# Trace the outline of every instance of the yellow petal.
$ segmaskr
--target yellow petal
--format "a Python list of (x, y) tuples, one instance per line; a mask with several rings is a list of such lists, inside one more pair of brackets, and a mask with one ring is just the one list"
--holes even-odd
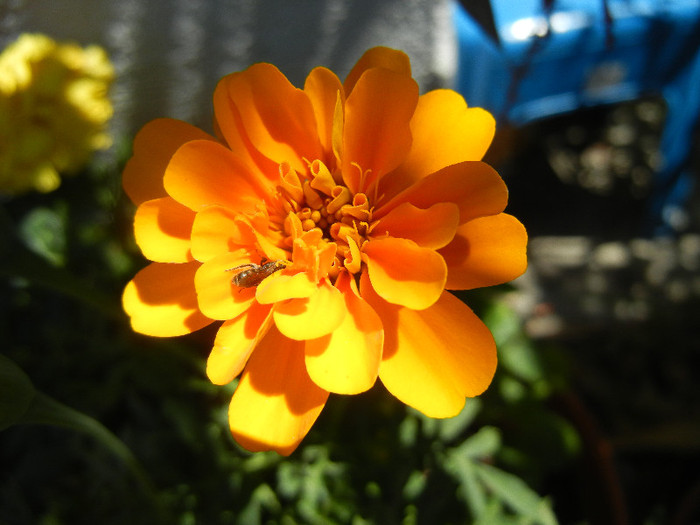
[(345, 93), (348, 94), (354, 89), (355, 85), (364, 72), (371, 68), (381, 68), (391, 70), (404, 76), (411, 77), (411, 69), (409, 57), (404, 52), (386, 47), (378, 46), (366, 51), (363, 55), (357, 62), (345, 79), (344, 85)]
[(190, 141), (176, 151), (167, 167), (164, 178), (164, 185), (169, 195), (182, 204), (195, 211), (199, 211), (210, 205), (220, 205), (242, 213), (254, 211), (256, 206), (267, 194), (268, 182), (247, 169), (243, 163), (229, 150), (220, 144), (209, 141)]
[(229, 409), (229, 422), (232, 434), (239, 444), (250, 451), (274, 450), (283, 455), (291, 454), (308, 432), (323, 408), (329, 393), (318, 387), (308, 376), (304, 362), (303, 343), (285, 338), (272, 326), (251, 356), (241, 380), (234, 393)]
[(372, 236), (379, 237), (384, 235), (408, 239), (425, 248), (438, 249), (447, 245), (454, 237), (459, 222), (459, 211), (456, 205), (452, 203), (437, 203), (427, 209), (420, 209), (410, 203), (405, 202), (393, 209), (379, 221), (372, 231)]
[(383, 333), (381, 320), (368, 303), (357, 295), (354, 282), (345, 271), (338, 278), (336, 286), (343, 295), (347, 314), (341, 324), (331, 333), (323, 337), (306, 341), (306, 368), (313, 381), (322, 388), (331, 392), (342, 394), (355, 394), (366, 391), (373, 386), (376, 380), (382, 353)]
[(246, 312), (234, 319), (224, 322), (219, 329), (211, 352), (207, 360), (206, 373), (211, 382), (218, 385), (227, 384), (240, 374), (256, 346), (265, 335), (271, 325), (271, 307), (254, 303)]
[(190, 236), (195, 215), (191, 210), (169, 197), (165, 197), (144, 202), (137, 209), (134, 220), (135, 239), (145, 257), (156, 262), (187, 262), (192, 260)]
[(249, 244), (252, 239), (250, 235), (242, 236), (235, 218), (239, 215), (234, 211), (220, 206), (210, 206), (196, 214), (192, 227), (191, 234), (192, 255), (198, 260), (203, 262), (211, 259), (216, 256), (236, 250), (243, 244)]
[(319, 338), (330, 333), (340, 326), (346, 314), (346, 309), (342, 294), (324, 279), (318, 285), (314, 293), (306, 299), (292, 299), (288, 301), (276, 304), (273, 313), (273, 318), (277, 327), (282, 334), (291, 339), (298, 340), (303, 340)]
[(378, 375), (386, 388), (401, 401), (431, 417), (445, 418), (457, 415), (464, 406), (465, 398), (479, 395), (489, 386), (495, 372), (497, 361), (496, 347), (492, 336), (487, 328), (470, 309), (450, 293), (446, 291), (435, 304), (427, 309), (419, 311), (395, 307), (375, 298), (370, 302), (382, 319), (385, 331), (385, 341), (383, 358)]
[[(362, 192), (369, 188), (373, 182), (402, 163), (411, 146), (410, 120), (418, 100), (418, 86), (413, 79), (386, 69), (369, 69), (360, 78), (345, 104), (345, 121), (342, 152), (343, 162), (343, 178), (347, 186), (353, 193)], [(369, 170), (368, 175), (362, 181), (359, 171), (354, 165), (358, 165), (364, 172)]]
[(442, 256), (433, 250), (421, 247), (407, 239), (386, 238), (382, 239), (372, 239), (364, 245), (363, 250), (367, 258), (368, 275), (374, 290), (386, 301), (419, 310), (431, 306), (440, 296), (443, 290), (447, 274), (447, 268)]
[(177, 149), (186, 142), (193, 140), (216, 140), (196, 127), (178, 120), (162, 118), (154, 120), (146, 124), (137, 134), (134, 140), (133, 155), (126, 164), (123, 174), (123, 188), (132, 201), (138, 205), (148, 200), (167, 196), (163, 185), (163, 177), (168, 163)]
[(307, 274), (302, 272), (292, 275), (287, 275), (278, 273), (272, 278), (266, 279), (257, 287), (256, 296), (257, 301), (262, 304), (272, 304), (290, 299), (305, 298), (309, 297), (316, 292), (317, 284), (308, 278)]
[(202, 264), (195, 274), (194, 280), (199, 308), (204, 314), (213, 319), (222, 320), (233, 319), (247, 310), (255, 299), (255, 288), (239, 288), (232, 283), (232, 278), (236, 272), (228, 271), (238, 266), (251, 263), (251, 259), (247, 250), (237, 250), (237, 251), (220, 255)]
[(194, 276), (200, 264), (195, 262), (180, 264), (153, 263), (137, 273), (133, 280), (128, 283), (124, 291), (122, 299), (124, 311), (130, 316), (132, 328), (137, 332), (152, 336), (167, 337), (182, 335), (193, 332), (211, 323), (212, 319), (205, 316), (199, 311), (194, 285)]
[(460, 225), (476, 217), (498, 214), (503, 211), (507, 203), (508, 197), (507, 187), (497, 172), (490, 165), (477, 161), (469, 161), (447, 167), (437, 172), (428, 175), (394, 197), (385, 204), (381, 204), (374, 213), (375, 218), (380, 218), (399, 205), (405, 202), (409, 202), (420, 208), (428, 208), (437, 202), (451, 202), (458, 206), (460, 213)]
[[(303, 159), (311, 159), (321, 158), (322, 150), (317, 131), (314, 110), (306, 93), (294, 87), (275, 66), (265, 63), (257, 63), (242, 72), (229, 75), (222, 83), (221, 101), (217, 107), (217, 119), (222, 110), (233, 114), (233, 122), (225, 124), (221, 121), (223, 131), (227, 141), (244, 142), (278, 165), (283, 162), (289, 162), (292, 168), (300, 172), (306, 171), (306, 163)], [(243, 135), (242, 139), (234, 136)]]
[(465, 161), (478, 161), (482, 159), (492, 141), (495, 131), (495, 120), (491, 114), (480, 108), (469, 108), (461, 95), (451, 90), (442, 89), (428, 92), (420, 97), (411, 122), (411, 131), (413, 139), (411, 149), (402, 165), (383, 180), (382, 191), (392, 196), (424, 177), (445, 167)]
[(524, 273), (527, 267), (526, 247), (528, 238), (526, 230), (518, 220), (510, 215), (503, 213), (497, 215), (478, 218), (470, 221), (460, 226), (453, 242), (440, 251), (448, 266), (447, 289), (470, 289), (504, 283), (516, 278)]

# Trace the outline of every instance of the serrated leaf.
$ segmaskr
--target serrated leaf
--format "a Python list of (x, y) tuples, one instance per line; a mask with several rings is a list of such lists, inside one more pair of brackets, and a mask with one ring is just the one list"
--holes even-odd
[(478, 477), (489, 490), (508, 507), (518, 514), (531, 520), (535, 523), (543, 525), (556, 525), (557, 521), (547, 500), (542, 498), (521, 479), (514, 475), (487, 464), (480, 463), (473, 466)]
[(498, 451), (501, 445), (500, 433), (498, 429), (494, 427), (486, 426), (481, 429), (462, 443), (460, 446), (455, 449), (456, 452), (472, 459), (480, 459), (492, 456)]
[(486, 503), (486, 494), (484, 488), (477, 478), (472, 460), (468, 456), (458, 453), (456, 449), (452, 449), (445, 457), (442, 467), (445, 471), (453, 476), (456, 480), (458, 484), (457, 494), (465, 501), (469, 510), (474, 518), (480, 515), (484, 510)]

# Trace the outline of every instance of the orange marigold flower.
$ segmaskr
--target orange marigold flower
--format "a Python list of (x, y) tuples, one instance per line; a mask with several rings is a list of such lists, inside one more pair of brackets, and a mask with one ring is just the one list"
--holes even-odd
[(123, 304), (135, 331), (154, 336), (177, 336), (222, 320), (206, 367), (211, 382), (225, 385), (242, 373), (228, 412), (233, 437), (249, 451), (274, 450), (286, 456), (296, 448), (319, 415), (330, 393), (357, 394), (371, 388), (378, 376), (389, 391), (405, 403), (435, 418), (459, 414), (467, 398), (484, 392), (496, 369), (496, 347), (489, 331), (473, 312), (446, 289), (463, 290), (506, 282), (522, 274), (526, 267), (526, 229), (513, 217), (504, 213), (508, 190), (499, 175), (481, 159), (493, 138), (495, 123), (488, 111), (469, 107), (454, 90), (435, 90), (420, 96), (405, 53), (382, 47), (367, 50), (343, 83), (330, 71), (319, 66), (308, 75), (303, 89), (296, 89), (274, 65), (260, 63), (222, 78), (214, 92), (215, 137), (177, 120), (163, 119), (148, 123), (135, 138), (134, 153), (124, 171), (124, 189), (138, 207), (135, 218), (135, 239), (151, 264), (137, 274), (124, 291)]

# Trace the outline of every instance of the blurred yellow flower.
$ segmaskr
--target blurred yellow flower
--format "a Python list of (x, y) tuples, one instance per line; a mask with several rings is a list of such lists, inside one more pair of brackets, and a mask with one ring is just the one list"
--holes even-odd
[(446, 290), (463, 290), (506, 282), (525, 272), (527, 234), (518, 220), (504, 213), (508, 192), (499, 174), (481, 160), (493, 137), (496, 122), (486, 110), (468, 107), (460, 95), (450, 90), (435, 90), (420, 96), (406, 54), (387, 48), (373, 48), (363, 55), (343, 83), (328, 68), (316, 67), (298, 90), (273, 65), (260, 63), (222, 78), (214, 92), (215, 137), (181, 121), (162, 119), (147, 124), (135, 138), (134, 154), (124, 170), (124, 189), (138, 207), (134, 225), (137, 244), (151, 262), (124, 289), (123, 304), (135, 331), (164, 338), (193, 332), (215, 321), (222, 321), (206, 366), (210, 381), (224, 385), (242, 374), (229, 408), (230, 428), (235, 439), (250, 451), (274, 450), (287, 455), (297, 447), (322, 410), (330, 393), (356, 394), (370, 389), (378, 378), (400, 400), (434, 418), (458, 415), (466, 400), (485, 391), (496, 369), (496, 346), (488, 329), (467, 306)]
[(97, 46), (80, 47), (71, 43), (58, 43), (45, 35), (35, 34), (23, 34), (0, 54), (0, 194), (19, 194), (33, 189), (43, 192), (54, 191), (60, 184), (59, 174), (69, 174), (82, 168), (94, 150), (108, 148), (112, 142), (105, 130), (105, 125), (112, 115), (112, 106), (108, 97), (109, 86), (114, 76), (113, 68), (104, 50)]

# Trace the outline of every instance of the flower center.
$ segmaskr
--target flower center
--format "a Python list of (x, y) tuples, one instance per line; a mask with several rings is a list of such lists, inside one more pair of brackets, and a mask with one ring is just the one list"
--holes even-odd
[(308, 172), (300, 174), (286, 163), (280, 165), (281, 182), (278, 187), (277, 199), (283, 211), (280, 224), (284, 237), (284, 244), (292, 249), (294, 263), (301, 259), (316, 266), (323, 265), (323, 260), (332, 257), (328, 271), (321, 271), (319, 277), (329, 276), (333, 280), (342, 268), (354, 274), (360, 273), (362, 261), (362, 248), (375, 224), (372, 219), (372, 208), (370, 200), (365, 193), (352, 193), (344, 183), (339, 171), (332, 173), (321, 160), (308, 161)]

